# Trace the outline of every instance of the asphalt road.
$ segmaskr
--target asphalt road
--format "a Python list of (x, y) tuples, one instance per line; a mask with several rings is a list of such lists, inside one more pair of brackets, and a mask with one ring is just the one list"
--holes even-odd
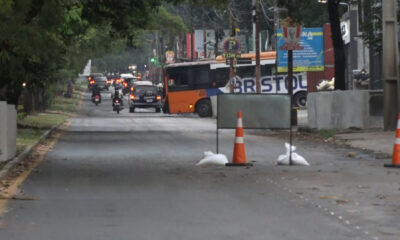
[[(1, 218), (0, 239), (20, 240), (106, 239), (165, 240), (241, 240), (248, 239), (261, 240), (278, 239), (321, 240), (368, 239), (359, 232), (316, 207), (315, 203), (283, 188), (270, 173), (282, 170), (272, 164), (283, 151), (283, 141), (278, 138), (249, 134), (245, 136), (248, 159), (256, 161), (254, 168), (229, 168), (217, 166), (196, 167), (195, 163), (202, 158), (203, 151), (215, 151), (215, 121), (211, 119), (202, 119), (192, 115), (166, 115), (145, 109), (131, 115), (126, 108), (118, 115), (112, 111), (110, 99), (103, 95), (103, 102), (97, 107), (86, 98), (79, 117), (70, 119), (71, 125), (39, 167), (21, 186), (25, 196), (33, 197), (33, 201), (8, 201), (7, 211)], [(221, 151), (230, 158), (233, 145), (233, 131), (221, 131)], [(335, 158), (334, 153), (325, 153), (322, 149), (305, 153), (310, 159), (314, 154), (318, 158)], [(302, 167), (294, 167), (295, 170), (302, 171)]]

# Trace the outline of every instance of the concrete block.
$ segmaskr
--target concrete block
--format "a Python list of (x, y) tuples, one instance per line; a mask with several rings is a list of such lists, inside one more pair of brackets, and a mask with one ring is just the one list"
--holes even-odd
[(370, 109), (372, 94), (367, 90), (357, 90), (355, 91), (339, 91), (321, 92), (309, 93), (307, 102), (308, 106), (308, 120), (310, 128), (325, 129), (340, 129), (353, 127), (364, 128), (379, 127), (379, 122), (380, 116), (371, 116)]
[(212, 109), (212, 117), (215, 118), (217, 117), (217, 101), (218, 97), (216, 96), (212, 96), (210, 97)]
[(17, 112), (14, 105), (9, 105), (5, 102), (3, 100), (0, 104), (0, 150), (1, 152), (0, 157), (0, 161), (8, 160), (16, 156), (16, 149), (17, 127)]

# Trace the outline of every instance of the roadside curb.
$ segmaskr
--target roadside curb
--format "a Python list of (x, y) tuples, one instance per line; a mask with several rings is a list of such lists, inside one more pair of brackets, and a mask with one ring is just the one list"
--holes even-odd
[(42, 141), (46, 139), (56, 130), (64, 123), (61, 123), (55, 126), (43, 133), (36, 143), (28, 147), (21, 153), (6, 164), (0, 171), (0, 181), (5, 179), (8, 175), (10, 170), (14, 168), (13, 167), (19, 163), (23, 162)]

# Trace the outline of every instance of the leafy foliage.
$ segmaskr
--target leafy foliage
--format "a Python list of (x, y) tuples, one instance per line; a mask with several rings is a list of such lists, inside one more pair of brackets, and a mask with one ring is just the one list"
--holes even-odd
[(46, 88), (55, 82), (64, 80), (68, 77), (75, 76), (79, 72), (86, 61), (90, 58), (103, 55), (117, 46), (123, 41), (133, 45), (138, 32), (147, 27), (148, 20), (154, 12), (156, 7), (161, 4), (161, 0), (138, 0), (134, 1), (124, 0), (114, 1), (72, 0), (49, 1), (41, 0), (0, 0), (0, 64), (7, 67), (0, 68), (0, 99), (16, 104), (23, 89), (22, 82), (27, 83), (27, 88)]

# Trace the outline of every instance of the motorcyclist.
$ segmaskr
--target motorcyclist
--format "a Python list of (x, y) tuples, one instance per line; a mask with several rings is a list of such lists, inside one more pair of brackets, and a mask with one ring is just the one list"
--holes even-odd
[(92, 102), (94, 102), (94, 99), (96, 95), (99, 95), (99, 102), (101, 102), (101, 90), (97, 84), (94, 84), (91, 89), (92, 91)]
[(120, 82), (119, 84), (115, 84), (114, 88), (111, 94), (112, 96), (113, 101), (112, 102), (114, 107), (114, 103), (116, 99), (119, 99), (122, 107), (123, 105), (123, 100), (122, 85)]

